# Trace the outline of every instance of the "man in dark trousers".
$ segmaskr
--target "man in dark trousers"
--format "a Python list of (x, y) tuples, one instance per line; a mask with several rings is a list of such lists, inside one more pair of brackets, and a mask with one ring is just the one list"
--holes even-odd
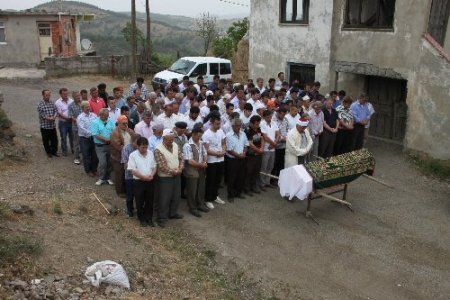
[(249, 143), (245, 134), (241, 129), (242, 125), (242, 121), (239, 118), (231, 119), (231, 125), (232, 129), (226, 136), (227, 154), (227, 174), (228, 178), (227, 182), (228, 196), (228, 201), (232, 203), (235, 197), (242, 199), (246, 198), (241, 194), (244, 186), (245, 174), (245, 166), (246, 150)]
[(39, 103), (37, 108), (39, 115), (40, 129), (43, 143), (46, 154), (50, 158), (53, 156), (58, 156), (57, 154), (58, 142), (56, 130), (56, 125), (55, 121), (58, 113), (55, 104), (50, 100), (51, 92), (48, 90), (43, 90), (42, 93), (43, 100)]
[(129, 157), (127, 169), (132, 171), (133, 177), (133, 191), (135, 198), (138, 218), (142, 227), (144, 227), (149, 225), (153, 227), (156, 225), (152, 222), (154, 190), (154, 176), (157, 170), (156, 166), (156, 162), (154, 158), (154, 154), (148, 150), (148, 140), (142, 136), (137, 139), (137, 150), (131, 153)]

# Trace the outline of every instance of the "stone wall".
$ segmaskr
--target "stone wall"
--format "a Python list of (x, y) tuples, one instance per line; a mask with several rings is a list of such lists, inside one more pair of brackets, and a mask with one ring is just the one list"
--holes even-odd
[(45, 59), (46, 76), (51, 77), (58, 77), (82, 74), (102, 74), (116, 76), (126, 76), (131, 74), (131, 56), (108, 56), (104, 57), (100, 56), (79, 56), (81, 57), (60, 58), (51, 57)]

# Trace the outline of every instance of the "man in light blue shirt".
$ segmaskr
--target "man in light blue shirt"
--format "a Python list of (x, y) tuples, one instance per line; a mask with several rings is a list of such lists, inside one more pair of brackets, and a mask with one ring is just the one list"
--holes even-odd
[(230, 121), (232, 129), (226, 136), (227, 156), (227, 178), (228, 200), (230, 203), (234, 202), (235, 197), (242, 199), (246, 198), (242, 194), (245, 181), (245, 167), (246, 149), (249, 145), (247, 137), (243, 131), (241, 131), (242, 124), (242, 120), (238, 118), (235, 118)]
[(149, 151), (153, 152), (156, 148), (162, 141), (162, 135), (164, 128), (165, 127), (161, 124), (157, 124), (153, 126), (153, 135), (148, 139), (149, 141), (149, 148), (148, 146)]
[(370, 120), (371, 114), (367, 102), (367, 98), (365, 94), (361, 94), (357, 100), (349, 107), (353, 115), (354, 119), (354, 127), (352, 135), (352, 149), (357, 150), (362, 149), (364, 141), (364, 130), (366, 126)]
[(91, 129), (91, 133), (94, 138), (95, 149), (99, 163), (98, 166), (98, 172), (99, 178), (95, 185), (101, 186), (103, 183), (107, 183), (110, 185), (114, 184), (112, 180), (110, 180), (110, 174), (112, 170), (112, 166), (110, 156), (110, 137), (115, 127), (114, 121), (109, 118), (109, 113), (108, 109), (104, 108), (99, 111), (99, 117), (92, 122)]

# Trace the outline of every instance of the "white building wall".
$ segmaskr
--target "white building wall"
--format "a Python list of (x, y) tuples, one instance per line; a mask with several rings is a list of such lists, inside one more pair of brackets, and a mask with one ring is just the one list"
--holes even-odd
[(251, 8), (249, 38), (250, 49), (249, 62), (249, 72), (250, 78), (263, 77), (266, 81), (271, 77), (276, 78), (277, 73), (282, 71), (288, 74), (287, 63), (293, 63), (312, 64), (316, 66), (315, 72), (316, 80), (322, 82), (322, 91), (329, 91), (331, 87), (330, 78), (330, 51), (333, 5), (332, 1), (326, 0), (318, 0), (310, 1), (309, 16), (309, 25), (280, 24), (279, 20), (280, 16), (279, 1), (269, 0), (251, 0)]

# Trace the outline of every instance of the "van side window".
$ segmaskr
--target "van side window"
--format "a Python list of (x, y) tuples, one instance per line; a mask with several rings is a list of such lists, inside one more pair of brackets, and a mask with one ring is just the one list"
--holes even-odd
[(219, 64), (217, 63), (212, 63), (208, 64), (210, 65), (210, 75), (219, 75)]
[(195, 77), (201, 75), (206, 75), (207, 73), (207, 64), (205, 63), (201, 64), (199, 64), (191, 74), (192, 77)]
[(228, 63), (220, 63), (220, 74), (223, 75), (227, 74), (231, 74), (231, 65)]

